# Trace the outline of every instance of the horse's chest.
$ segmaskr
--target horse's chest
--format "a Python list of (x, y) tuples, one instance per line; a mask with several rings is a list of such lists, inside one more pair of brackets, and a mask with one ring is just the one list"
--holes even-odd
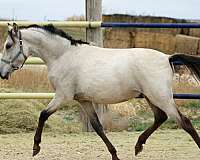
[(64, 91), (62, 92), (70, 92), (74, 86), (74, 74), (71, 72), (70, 71), (67, 75), (65, 71), (61, 70), (53, 70), (55, 71), (49, 72), (48, 77), (51, 84), (55, 90), (59, 88), (60, 89)]

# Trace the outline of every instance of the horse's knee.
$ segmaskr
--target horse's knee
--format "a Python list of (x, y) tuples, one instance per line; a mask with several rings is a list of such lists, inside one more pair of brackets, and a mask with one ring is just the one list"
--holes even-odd
[(161, 109), (157, 108), (156, 112), (154, 112), (155, 116), (155, 123), (157, 123), (161, 124), (167, 120), (168, 118), (167, 114), (163, 111)]
[(48, 110), (43, 110), (40, 114), (39, 120), (44, 122), (45, 121), (47, 120), (50, 115), (49, 114), (47, 111)]

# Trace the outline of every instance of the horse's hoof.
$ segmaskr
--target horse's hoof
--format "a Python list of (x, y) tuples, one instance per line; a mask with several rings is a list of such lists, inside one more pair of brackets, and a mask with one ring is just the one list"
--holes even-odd
[(141, 151), (142, 153), (143, 147), (143, 145), (136, 145), (135, 148), (135, 156), (137, 156)]
[(32, 154), (33, 157), (39, 153), (40, 151), (40, 146), (38, 145), (39, 146), (34, 146), (33, 149), (33, 156)]

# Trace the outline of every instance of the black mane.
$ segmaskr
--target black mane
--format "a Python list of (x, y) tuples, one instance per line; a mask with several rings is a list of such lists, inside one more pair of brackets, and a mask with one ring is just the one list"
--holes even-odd
[(55, 27), (51, 24), (46, 25), (42, 26), (35, 24), (27, 26), (21, 26), (20, 29), (36, 28), (42, 29), (52, 34), (58, 35), (62, 37), (67, 39), (67, 40), (71, 41), (71, 45), (84, 44), (90, 44), (87, 42), (85, 42), (81, 40), (78, 40), (74, 39), (68, 34), (62, 30)]

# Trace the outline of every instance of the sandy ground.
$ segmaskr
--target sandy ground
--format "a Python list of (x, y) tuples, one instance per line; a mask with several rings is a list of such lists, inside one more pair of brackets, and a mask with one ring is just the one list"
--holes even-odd
[[(107, 150), (104, 144), (96, 134), (92, 133), (70, 134), (63, 135), (59, 134), (45, 133), (43, 137), (41, 152), (36, 157), (32, 158), (32, 144), (33, 134), (26, 134), (4, 135), (0, 135), (0, 160), (111, 160), (110, 155)], [(140, 133), (132, 132), (108, 133), (108, 137), (113, 143), (118, 151), (118, 154), (121, 160), (192, 160), (200, 160), (200, 151), (196, 145), (191, 139), (184, 131), (180, 130), (162, 130), (155, 133), (147, 142), (143, 151), (139, 156), (135, 157), (134, 154), (134, 150), (133, 146), (136, 142), (137, 138)]]

